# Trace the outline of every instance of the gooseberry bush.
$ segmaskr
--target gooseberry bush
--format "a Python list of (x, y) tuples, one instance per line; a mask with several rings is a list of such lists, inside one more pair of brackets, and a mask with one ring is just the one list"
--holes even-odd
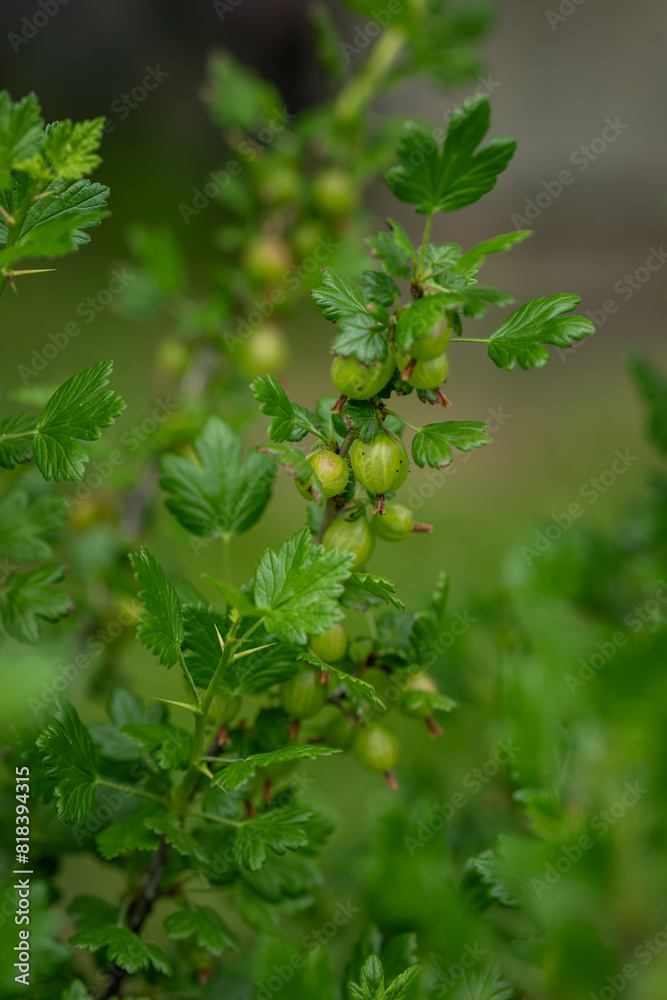
[[(80, 441), (94, 441), (121, 413), (124, 403), (106, 387), (111, 367), (103, 362), (66, 381), (53, 395), (32, 386), (29, 408), (2, 419), (0, 462), (15, 478), (0, 499), (0, 548), (8, 557), (39, 565), (4, 580), (0, 613), (11, 642), (36, 643), (41, 628), (72, 628), (80, 617), (87, 636), (103, 634), (123, 597), (136, 609), (142, 660), (125, 634), (103, 643), (93, 693), (106, 703), (107, 721), (75, 708), (71, 697), (30, 705), (41, 725), (17, 725), (6, 755), (13, 807), (15, 775), (29, 774), (29, 803), (40, 833), (30, 847), (34, 874), (31, 976), (23, 994), (12, 972), (6, 994), (63, 1000), (213, 996), (427, 1000), (450, 989), (455, 1000), (489, 1000), (566, 995), (571, 944), (548, 934), (557, 917), (524, 894), (539, 853), (519, 838), (553, 848), (577, 825), (580, 785), (568, 776), (567, 751), (584, 766), (596, 753), (547, 715), (539, 660), (559, 658), (533, 624), (562, 584), (570, 604), (556, 624), (572, 643), (571, 621), (596, 613), (610, 622), (639, 574), (607, 578), (608, 591), (587, 570), (611, 563), (615, 540), (590, 540), (525, 572), (514, 605), (505, 595), (486, 608), (470, 662), (508, 649), (507, 687), (514, 711), (506, 757), (513, 762), (517, 790), (503, 813), (518, 829), (497, 844), (480, 821), (436, 895), (417, 863), (433, 849), (430, 825), (415, 833), (397, 808), (383, 819), (367, 887), (375, 923), (354, 924), (354, 905), (332, 927), (353, 927), (348, 964), (331, 967), (317, 901), (334, 820), (310, 802), (308, 787), (319, 766), (334, 774), (346, 754), (399, 798), (409, 775), (397, 729), (433, 750), (460, 709), (437, 667), (448, 618), (448, 577), (428, 559), (429, 524), (417, 523), (401, 491), (414, 468), (446, 469), (456, 455), (491, 443), (483, 422), (448, 418), (448, 388), (466, 351), (483, 348), (499, 370), (540, 368), (551, 346), (565, 348), (593, 332), (574, 295), (558, 293), (520, 305), (486, 338), (468, 336), (473, 320), (513, 303), (512, 295), (477, 281), (486, 256), (511, 249), (530, 235), (526, 230), (493, 237), (469, 249), (431, 241), (434, 220), (489, 195), (516, 151), (513, 140), (488, 138), (491, 105), (484, 95), (467, 100), (451, 114), (446, 130), (389, 121), (380, 133), (367, 113), (371, 99), (411, 72), (427, 72), (441, 83), (465, 78), (476, 66), (464, 43), (485, 21), (406, 5), (355, 73), (340, 85), (339, 46), (324, 12), (317, 13), (318, 39), (337, 94), (268, 141), (252, 140), (280, 102), (272, 88), (226, 55), (212, 60), (206, 97), (227, 146), (243, 164), (214, 195), (225, 213), (208, 288), (189, 283), (179, 239), (166, 229), (134, 225), (129, 240), (137, 272), (120, 307), (128, 322), (168, 316), (174, 330), (159, 344), (158, 369), (181, 388), (183, 407), (122, 471), (124, 493), (111, 517), (99, 496), (82, 494), (69, 508), (77, 610), (59, 585), (66, 569), (49, 562), (66, 513), (62, 497), (30, 479), (31, 459), (44, 481), (81, 480), (87, 458)], [(2, 290), (34, 272), (14, 269), (21, 258), (54, 258), (81, 247), (103, 215), (107, 190), (85, 178), (96, 166), (102, 121), (44, 126), (34, 96), (15, 104), (0, 94), (0, 189)], [(226, 568), (231, 544), (261, 521), (280, 475), (292, 478), (304, 525), (287, 538), (272, 521), (273, 540), (244, 584), (223, 573), (180, 572), (187, 559), (219, 550)], [(332, 394), (311, 401), (291, 399), (281, 380), (290, 323), (306, 307), (336, 327), (329, 344), (322, 336), (321, 365), (331, 365)], [(408, 544), (432, 578), (433, 596), (425, 608), (407, 610), (395, 582), (371, 572), (375, 547)], [(376, 235), (359, 206), (363, 184), (382, 169), (391, 194), (424, 221), (421, 242), (393, 219)], [(93, 855), (114, 881), (62, 901), (61, 857)], [(664, 450), (664, 387), (637, 361), (636, 375), (652, 408), (654, 434)], [(183, 555), (159, 538), (153, 512), (163, 504), (177, 528)], [(434, 420), (418, 427), (401, 415), (403, 396), (417, 393)], [(259, 418), (266, 440), (247, 450), (239, 430)], [(653, 529), (644, 528), (637, 564), (647, 575)], [(67, 934), (45, 911), (61, 901), (67, 904)], [(151, 698), (139, 697), (135, 663), (150, 680)], [(289, 925), (307, 929), (298, 950), (288, 940)], [(416, 862), (409, 870), (398, 859), (397, 845)], [(409, 908), (405, 902), (421, 892), (425, 906)], [(546, 700), (563, 707), (545, 680)], [(631, 744), (637, 730), (629, 722), (623, 736)]]

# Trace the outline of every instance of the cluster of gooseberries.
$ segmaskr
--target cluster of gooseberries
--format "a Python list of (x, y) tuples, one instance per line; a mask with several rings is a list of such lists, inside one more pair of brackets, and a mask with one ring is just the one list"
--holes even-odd
[[(354, 497), (354, 483), (358, 483), (377, 499), (371, 525), (359, 505), (330, 524), (323, 533), (322, 542), (327, 549), (337, 548), (355, 553), (353, 569), (357, 571), (365, 566), (373, 552), (376, 538), (391, 542), (403, 541), (414, 531), (431, 531), (430, 526), (416, 523), (409, 508), (397, 502), (385, 502), (385, 496), (398, 490), (406, 481), (409, 469), (408, 453), (401, 440), (384, 427), (368, 443), (357, 437), (349, 449), (349, 461), (330, 447), (319, 447), (307, 457), (326, 499), (335, 499), (341, 508)], [(341, 395), (333, 409), (340, 413), (347, 399), (367, 400), (381, 392), (394, 378), (397, 368), (401, 381), (421, 390), (436, 390), (445, 404), (440, 388), (448, 373), (447, 347), (451, 337), (451, 326), (445, 319), (420, 339), (414, 341), (409, 353), (397, 353), (390, 343), (386, 360), (365, 366), (354, 357), (335, 357), (332, 367), (332, 381)], [(297, 487), (306, 499), (313, 500), (315, 496), (312, 488), (297, 481)]]
[[(282, 707), (291, 720), (290, 737), (296, 739), (301, 723), (313, 719), (326, 709), (331, 707), (331, 717), (324, 724), (321, 737), (327, 745), (351, 752), (361, 767), (374, 774), (383, 774), (391, 788), (397, 787), (392, 770), (399, 757), (399, 741), (392, 729), (376, 719), (380, 711), (368, 702), (363, 705), (364, 725), (360, 715), (330, 682), (328, 671), (303, 663), (295, 675), (281, 685), (280, 692)], [(407, 695), (415, 690), (435, 695), (437, 687), (433, 679), (419, 668), (395, 671), (389, 666), (381, 666), (371, 640), (360, 640), (349, 643), (344, 625), (339, 621), (319, 635), (311, 637), (308, 649), (326, 665), (339, 664), (346, 670), (371, 684), (385, 707), (385, 714), (395, 707), (405, 716), (425, 718), (432, 737), (441, 732), (426, 704), (418, 708), (411, 707)]]
[[(319, 448), (307, 457), (327, 499), (335, 498), (343, 514), (328, 525), (322, 536), (322, 543), (327, 550), (333, 548), (354, 553), (355, 559), (352, 569), (356, 572), (365, 566), (374, 551), (376, 538), (391, 542), (403, 541), (414, 531), (431, 531), (430, 526), (415, 522), (411, 510), (405, 505), (392, 501), (385, 502), (385, 495), (396, 491), (406, 480), (409, 468), (408, 454), (401, 441), (383, 429), (368, 444), (357, 438), (352, 444), (349, 454), (349, 467), (346, 458), (329, 448)], [(357, 503), (346, 506), (354, 497), (356, 481), (376, 498), (375, 511), (381, 516), (373, 517), (370, 524), (364, 515), (363, 504)], [(305, 498), (314, 499), (312, 488), (306, 487), (297, 480), (297, 487)], [(351, 479), (350, 468), (355, 475)]]

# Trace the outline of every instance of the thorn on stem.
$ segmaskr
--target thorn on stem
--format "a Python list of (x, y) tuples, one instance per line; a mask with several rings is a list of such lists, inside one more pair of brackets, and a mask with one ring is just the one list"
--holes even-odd
[(271, 802), (273, 791), (273, 780), (267, 779), (264, 784), (263, 791), (263, 801), (267, 804)]
[(341, 394), (335, 404), (330, 408), (332, 412), (336, 414), (340, 414), (347, 400), (347, 396)]
[(330, 672), (327, 670), (321, 670), (318, 676), (318, 682), (324, 685), (328, 684), (330, 679)]
[(219, 629), (218, 631), (217, 625), (214, 625), (215, 629), (221, 649), (223, 653), (225, 649), (225, 644), (224, 640), (220, 634)]
[(245, 804), (245, 808), (246, 816), (249, 820), (257, 815), (257, 811), (254, 805), (250, 800), (246, 800)]

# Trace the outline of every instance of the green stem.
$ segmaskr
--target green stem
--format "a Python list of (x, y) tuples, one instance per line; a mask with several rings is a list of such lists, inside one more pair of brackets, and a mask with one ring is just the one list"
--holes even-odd
[(227, 583), (231, 583), (231, 536), (227, 533), (223, 533), (222, 538), (223, 549), (222, 558), (223, 580)]
[[(32, 430), (8, 434), (0, 434), (0, 442), (2, 442), (13, 439), (17, 439), (26, 437), (31, 436), (35, 436), (38, 432), (36, 428)], [(0, 285), (0, 288), (4, 288), (4, 285)]]
[(334, 118), (340, 124), (346, 125), (354, 121), (365, 106), (369, 104), (377, 93), (404, 45), (405, 37), (399, 29), (389, 28), (382, 34), (364, 65), (356, 76), (352, 78), (340, 92), (334, 105)]
[(254, 622), (243, 634), (243, 635), (239, 637), (238, 642), (239, 644), (246, 641), (264, 622), (264, 617), (261, 617)]
[(422, 428), (416, 426), (412, 424), (399, 414), (389, 409), (385, 409), (385, 413), (392, 416), (401, 421), (404, 425), (408, 427), (412, 430), (417, 433), (421, 432)]
[(454, 343), (462, 343), (460, 342), (469, 343), (477, 343), (488, 344), (490, 341), (490, 339), (476, 338), (471, 338), (455, 337), (450, 341), (450, 345)]
[(185, 661), (183, 654), (179, 651), (180, 662), (186, 679), (192, 691), (194, 697), (194, 701), (197, 707), (201, 708), (201, 701), (199, 692)]
[(201, 713), (195, 717), (195, 726), (193, 736), (193, 749), (190, 765), (176, 791), (175, 804), (177, 812), (182, 816), (188, 801), (196, 786), (200, 771), (197, 765), (205, 748), (206, 730), (209, 714), (214, 697), (228, 666), (232, 659), (236, 642), (234, 635), (235, 625), (227, 638), (215, 671), (201, 702)]
[(234, 640), (233, 640), (231, 633), (227, 640), (223, 651), (213, 676), (205, 693), (202, 703), (202, 717), (205, 722), (216, 692), (231, 660), (233, 655)]
[(428, 243), (434, 217), (435, 211), (432, 209), (429, 213), (427, 218), (420, 252), (419, 265), (417, 278), (421, 280), (425, 257), (426, 250)]
[(112, 782), (102, 778), (96, 777), (96, 784), (103, 786), (128, 794), (154, 801), (166, 806), (168, 805), (165, 799), (157, 795), (137, 789), (131, 786)]
[(192, 809), (188, 809), (188, 816), (205, 819), (209, 821), (216, 822), (225, 825), (230, 825), (238, 828), (244, 825), (242, 821), (236, 821), (228, 818), (215, 815), (194, 808)]

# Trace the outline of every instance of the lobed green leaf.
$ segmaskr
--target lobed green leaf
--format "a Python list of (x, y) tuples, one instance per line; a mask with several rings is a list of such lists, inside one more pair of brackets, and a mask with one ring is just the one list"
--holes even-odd
[(483, 422), (469, 421), (445, 421), (437, 424), (426, 425), (414, 436), (412, 444), (412, 456), (417, 465), (423, 468), (426, 464), (434, 468), (444, 468), (452, 462), (452, 446), (466, 452), (492, 442), (486, 426)]
[(142, 547), (141, 552), (131, 554), (130, 558), (137, 581), (140, 587), (139, 596), (146, 610), (140, 618), (140, 623), (137, 632), (137, 638), (158, 657), (158, 662), (169, 668), (179, 661), (181, 645), (184, 639), (184, 631), (181, 605), (175, 589), (167, 578), (158, 562), (148, 549)]
[(56, 391), (42, 411), (36, 424), (33, 447), (36, 464), (44, 479), (65, 480), (76, 480), (82, 477), (89, 456), (78, 442), (97, 440), (101, 434), (101, 428), (109, 426), (125, 407), (124, 401), (111, 390), (105, 390), (113, 366), (111, 362), (100, 362), (68, 380)]
[(430, 129), (410, 121), (399, 143), (397, 154), (400, 164), (389, 169), (386, 178), (392, 193), (400, 200), (412, 204), (417, 212), (427, 214), (435, 211), (448, 212), (464, 207), (474, 202), (494, 188), (498, 175), (506, 168), (516, 149), (516, 141), (508, 139), (494, 139), (481, 149), (477, 148), (488, 131), (490, 122), (490, 105), (486, 96), (478, 96), (467, 101), (452, 113), (442, 152), (441, 153)]
[(83, 827), (93, 810), (97, 772), (91, 738), (73, 706), (67, 702), (59, 701), (52, 721), (37, 739), (37, 745), (46, 766), (48, 777), (56, 782), (55, 797), (58, 816), (63, 822)]
[(544, 298), (539, 298), (527, 303), (512, 313), (492, 335), (488, 345), (489, 356), (497, 366), (506, 370), (512, 370), (517, 362), (524, 369), (543, 366), (550, 358), (544, 344), (567, 348), (576, 340), (580, 340), (594, 332), (594, 325), (588, 318), (576, 315), (563, 315), (572, 311), (581, 301), (578, 296), (560, 293)]
[(162, 461), (162, 488), (169, 496), (165, 505), (182, 525), (193, 534), (206, 537), (235, 536), (246, 532), (260, 519), (270, 499), (275, 472), (275, 464), (271, 458), (256, 451), (250, 452), (244, 463), (242, 440), (221, 417), (210, 417), (193, 446), (196, 462), (184, 456), (166, 455)]

